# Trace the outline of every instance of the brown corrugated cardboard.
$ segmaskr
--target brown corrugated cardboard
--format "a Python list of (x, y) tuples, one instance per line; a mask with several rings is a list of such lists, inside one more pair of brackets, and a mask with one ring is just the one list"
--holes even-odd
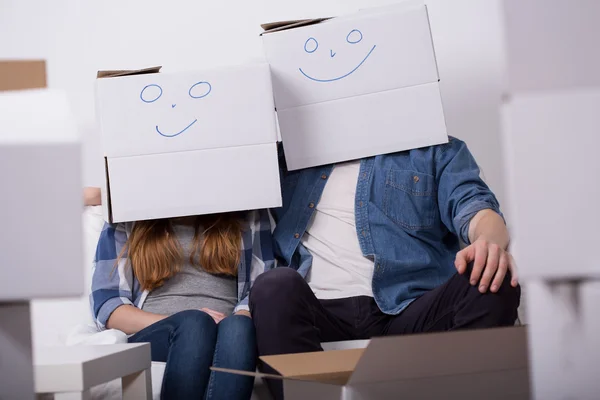
[[(397, 398), (403, 396), (407, 398), (438, 398), (487, 399), (494, 398), (529, 399), (527, 336), (525, 327), (511, 327), (490, 329), (374, 338), (365, 349), (345, 350), (261, 357), (261, 360), (279, 372), (283, 380), (286, 399), (378, 399)], [(212, 368), (218, 371), (239, 373), (231, 370)], [(269, 375), (253, 374), (257, 376), (273, 377)]]
[(0, 61), (0, 91), (8, 91), (46, 88), (46, 68), (44, 60), (7, 60), (5, 61)]
[(316, 24), (331, 19), (331, 17), (324, 18), (296, 20), (281, 21), (261, 24), (261, 28), (264, 30), (263, 34), (269, 33), (306, 26)]
[(284, 377), (296, 378), (302, 380), (311, 380), (323, 382), (334, 382), (344, 384), (347, 382), (364, 352), (364, 349), (353, 349), (349, 350), (340, 350), (325, 352), (302, 353), (261, 357), (262, 361), (266, 363), (276, 370)]
[(138, 75), (147, 74), (158, 73), (163, 66), (158, 66), (154, 67), (150, 67), (136, 70), (113, 70), (97, 71), (97, 78), (119, 77), (126, 76)]

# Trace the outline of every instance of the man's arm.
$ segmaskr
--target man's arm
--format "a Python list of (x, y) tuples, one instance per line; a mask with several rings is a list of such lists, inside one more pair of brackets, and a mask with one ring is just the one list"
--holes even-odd
[(507, 250), (510, 239), (505, 223), (502, 217), (492, 210), (488, 209), (485, 209), (480, 211), (471, 219), (468, 233), (471, 244), (478, 240), (485, 240), (488, 242), (496, 244), (503, 250)]
[(480, 171), (476, 162), (465, 144), (461, 140), (451, 139), (449, 143), (439, 147), (436, 157), (436, 176), (438, 184), (438, 200), (442, 221), (451, 232), (455, 234), (468, 246), (456, 254), (455, 267), (461, 275), (467, 272), (469, 263), (474, 263), (470, 278), (471, 285), (478, 285), (481, 293), (489, 291), (496, 292), (500, 287), (508, 270), (512, 273), (511, 285), (517, 286), (517, 279), (512, 258), (506, 250), (509, 243), (509, 236), (496, 197), (480, 177)]

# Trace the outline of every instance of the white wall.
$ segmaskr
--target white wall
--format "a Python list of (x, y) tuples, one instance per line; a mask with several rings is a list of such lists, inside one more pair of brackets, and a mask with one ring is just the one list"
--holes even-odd
[[(259, 23), (277, 20), (336, 15), (367, 7), (397, 3), (393, 0), (308, 0), (297, 2), (276, 0), (178, 1), (155, 0), (101, 1), (62, 0), (44, 1), (0, 0), (0, 58), (45, 58), (48, 62), (49, 86), (67, 90), (86, 139), (84, 173), (86, 185), (100, 185), (102, 171), (100, 141), (94, 129), (93, 85), (96, 71), (100, 69), (129, 68), (163, 65), (165, 70), (176, 70), (243, 62), (250, 59), (262, 58)], [(431, 22), (441, 79), (441, 85), (449, 133), (467, 141), (483, 170), (485, 178), (495, 191), (502, 202), (505, 197), (499, 129), (498, 105), (503, 84), (503, 55), (499, 0), (428, 0)], [(44, 311), (45, 319), (36, 326), (54, 327), (54, 333), (62, 321)]]

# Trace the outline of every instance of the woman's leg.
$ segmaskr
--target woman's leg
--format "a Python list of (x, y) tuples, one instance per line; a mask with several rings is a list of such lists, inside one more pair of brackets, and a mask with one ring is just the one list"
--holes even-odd
[[(218, 325), (217, 341), (214, 354), (213, 365), (218, 367), (255, 372), (257, 356), (255, 329), (253, 322), (250, 317), (239, 315), (232, 315), (221, 321)], [(207, 400), (249, 400), (253, 391), (254, 378), (245, 376), (212, 371), (206, 396)]]
[(166, 366), (162, 384), (161, 399), (201, 399), (204, 395), (208, 384), (215, 346), (217, 339), (217, 326), (212, 317), (200, 310), (188, 310), (173, 315), (151, 325), (129, 338), (129, 343), (151, 342), (152, 361), (166, 362)]

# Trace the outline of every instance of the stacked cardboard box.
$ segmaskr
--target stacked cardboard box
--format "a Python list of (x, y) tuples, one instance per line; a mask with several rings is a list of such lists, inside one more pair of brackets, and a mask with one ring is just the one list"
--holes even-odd
[(30, 299), (56, 298), (82, 295), (84, 286), (82, 263), (80, 141), (78, 131), (64, 92), (46, 88), (45, 61), (0, 61), (0, 184), (2, 196), (0, 211), (2, 230), (0, 237), (0, 346), (0, 399), (34, 399), (30, 310)]
[(509, 74), (507, 100), (503, 108), (504, 126), (514, 245), (513, 249), (527, 297), (532, 387), (535, 399), (597, 399), (600, 392), (600, 381), (596, 377), (600, 364), (600, 314), (596, 311), (600, 293), (600, 261), (593, 251), (598, 244), (600, 220), (600, 160), (597, 155), (600, 138), (600, 53), (595, 42), (600, 35), (600, 5), (597, 1), (541, 0), (504, 0)]

